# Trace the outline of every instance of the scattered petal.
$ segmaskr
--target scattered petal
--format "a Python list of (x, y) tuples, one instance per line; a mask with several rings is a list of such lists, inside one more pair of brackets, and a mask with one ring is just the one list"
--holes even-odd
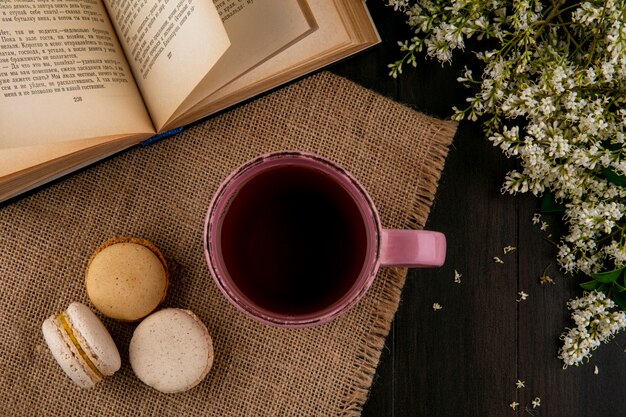
[(599, 370), (597, 366), (597, 364), (594, 368), (594, 374), (597, 375), (599, 374)]
[(539, 407), (541, 404), (541, 400), (539, 396), (537, 396), (531, 403), (533, 408)]
[(493, 259), (495, 263), (504, 264), (504, 261), (498, 257), (496, 256), (494, 256)]
[(520, 404), (517, 402), (513, 401), (509, 406), (514, 410), (518, 409), (517, 408)]
[(539, 277), (540, 284), (543, 285), (550, 283), (550, 284), (554, 284), (554, 280), (549, 276), (547, 275), (543, 275)]
[(511, 252), (516, 250), (517, 248), (509, 245), (503, 248), (503, 251), (505, 255)]
[(551, 263), (547, 265), (539, 279), (541, 285), (544, 285), (548, 283), (554, 284), (554, 281), (547, 273), (551, 265)]
[(461, 283), (461, 280), (462, 274), (461, 274), (456, 270), (454, 270), (455, 275), (454, 278), (454, 282), (457, 283)]
[(525, 382), (518, 379), (516, 383), (517, 390), (518, 389), (525, 388)]
[(534, 213), (532, 219), (532, 223), (535, 224), (539, 224), (541, 220), (541, 214), (539, 213)]
[(527, 299), (529, 295), (523, 291), (520, 291), (517, 293), (519, 298), (517, 298), (517, 302), (523, 301)]
[(549, 225), (547, 222), (543, 221), (541, 223), (540, 230), (542, 231), (546, 231), (548, 229)]
[(442, 306), (438, 303), (434, 303), (432, 307), (434, 311), (441, 310), (442, 308)]

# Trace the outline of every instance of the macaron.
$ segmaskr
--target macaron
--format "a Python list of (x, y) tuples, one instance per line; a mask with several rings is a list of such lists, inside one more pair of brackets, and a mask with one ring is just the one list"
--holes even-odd
[(188, 310), (173, 308), (168, 308), (156, 312), (145, 318), (136, 328), (131, 339), (129, 349), (129, 358), (132, 369), (136, 375), (142, 382), (163, 393), (174, 393), (186, 391), (198, 385), (208, 374), (213, 364), (214, 354), (211, 337), (206, 327), (194, 313)]
[(42, 327), (43, 336), (53, 356), (66, 374), (81, 388), (90, 388), (106, 377), (114, 374), (121, 367), (121, 359), (117, 348), (111, 336), (99, 318), (86, 305), (73, 301), (65, 311), (51, 316), (43, 322)]
[(106, 241), (96, 249), (89, 260), (85, 275), (85, 284), (87, 293), (94, 306), (105, 316), (124, 321), (136, 321), (148, 315), (162, 302), (166, 295), (169, 282), (169, 274), (167, 264), (161, 251), (153, 244), (147, 240), (133, 237), (116, 237)]

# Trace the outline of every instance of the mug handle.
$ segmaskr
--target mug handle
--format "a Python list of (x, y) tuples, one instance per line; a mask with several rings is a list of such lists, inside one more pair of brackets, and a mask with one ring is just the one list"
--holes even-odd
[(444, 234), (440, 232), (421, 230), (409, 230), (383, 229), (381, 236), (381, 244), (380, 261), (382, 266), (391, 266), (416, 268), (439, 267), (443, 265), (446, 255), (446, 239)]

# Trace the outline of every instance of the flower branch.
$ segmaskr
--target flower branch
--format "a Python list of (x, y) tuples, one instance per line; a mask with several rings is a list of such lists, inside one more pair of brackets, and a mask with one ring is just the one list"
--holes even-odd
[[(626, 244), (624, 240), (626, 201), (626, 0), (600, 0), (580, 2), (525, 0), (501, 1), (457, 0), (453, 1), (433, 0), (387, 0), (388, 4), (404, 14), (415, 36), (399, 45), (406, 54), (390, 66), (390, 75), (397, 77), (406, 63), (416, 67), (418, 53), (422, 51), (445, 64), (450, 61), (455, 50), (463, 50), (468, 39), (476, 37), (474, 54), (483, 66), (482, 74), (475, 76), (469, 68), (457, 79), (471, 91), (464, 109), (453, 108), (455, 120), (481, 121), (488, 140), (508, 157), (518, 158), (520, 168), (506, 174), (502, 193), (532, 193), (538, 196), (549, 194), (563, 207), (563, 219), (569, 230), (559, 239), (557, 259), (559, 266), (568, 273), (591, 275), (626, 267)], [(604, 290), (621, 309), (626, 309), (626, 299), (615, 283), (597, 290)]]

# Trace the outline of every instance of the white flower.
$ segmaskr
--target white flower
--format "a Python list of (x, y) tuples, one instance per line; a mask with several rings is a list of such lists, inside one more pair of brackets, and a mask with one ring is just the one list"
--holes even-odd
[(518, 402), (514, 401), (508, 405), (514, 410), (518, 409), (517, 408), (520, 404)]
[(435, 302), (432, 307), (434, 311), (437, 311), (442, 309), (443, 308), (440, 304)]
[(587, 69), (586, 75), (586, 79), (587, 83), (591, 84), (595, 82), (596, 76), (596, 74), (593, 68), (591, 67)]
[(549, 116), (557, 110), (556, 107), (552, 101), (552, 97), (545, 97), (541, 99), (540, 105), (541, 109), (545, 116)]
[(528, 297), (529, 295), (523, 291), (520, 291), (516, 294), (518, 294), (517, 302), (525, 301)]
[(454, 282), (457, 283), (461, 283), (461, 280), (462, 274), (461, 274), (456, 270), (454, 270)]
[(626, 328), (626, 313), (622, 311), (609, 311), (615, 307), (615, 303), (601, 292), (592, 291), (572, 300), (567, 303), (568, 307), (572, 311), (571, 318), (577, 326), (560, 335), (564, 345), (559, 349), (559, 358), (563, 360), (564, 367), (581, 364), (585, 359), (589, 359), (593, 350), (612, 339), (616, 334)]
[(517, 390), (518, 389), (525, 388), (525, 382), (518, 379), (516, 383)]
[(463, 77), (458, 77), (457, 80), (459, 82), (463, 82), (472, 81), (474, 80), (472, 76), (472, 70), (471, 70), (466, 67), (465, 68), (465, 69)]

